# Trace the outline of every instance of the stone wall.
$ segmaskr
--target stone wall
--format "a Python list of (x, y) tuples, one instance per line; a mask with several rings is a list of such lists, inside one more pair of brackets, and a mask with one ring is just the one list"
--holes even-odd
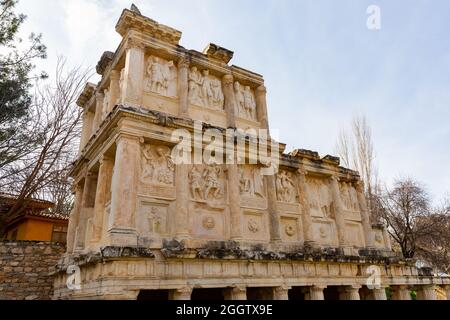
[(65, 251), (65, 245), (46, 242), (22, 241), (0, 241), (0, 300), (42, 300), (51, 299), (53, 294), (53, 272), (57, 263), (61, 256)]

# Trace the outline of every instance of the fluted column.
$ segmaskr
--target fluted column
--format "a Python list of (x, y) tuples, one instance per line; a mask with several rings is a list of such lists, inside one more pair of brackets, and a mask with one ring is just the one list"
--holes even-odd
[(257, 110), (258, 120), (261, 124), (262, 128), (269, 130), (268, 118), (267, 111), (267, 104), (266, 97), (267, 91), (265, 86), (262, 85), (257, 88), (255, 92), (256, 98), (256, 106)]
[(123, 72), (123, 82), (121, 88), (121, 103), (125, 105), (138, 106), (142, 105), (142, 100), (145, 64), (145, 57), (144, 46), (138, 39), (130, 38), (127, 42), (125, 65)]
[(225, 289), (225, 300), (247, 300), (246, 287), (244, 286), (236, 286), (231, 288)]
[(411, 300), (410, 288), (409, 290), (408, 286), (402, 285), (401, 285), (399, 286), (392, 286), (393, 291), (392, 300)]
[(181, 288), (172, 290), (170, 294), (170, 300), (181, 300), (186, 301), (191, 300), (191, 296), (193, 288), (189, 286), (188, 286)]
[(374, 248), (374, 237), (373, 232), (370, 221), (370, 215), (368, 209), (367, 203), (365, 198), (363, 185), (361, 181), (359, 181), (355, 186), (357, 192), (357, 196), (362, 220), (362, 224), (364, 232), (365, 237), (366, 247), (370, 248)]
[(291, 288), (292, 287), (284, 286), (279, 286), (281, 287), (277, 287), (273, 288), (273, 300), (289, 300), (289, 296), (288, 293)]
[(266, 178), (267, 185), (268, 203), (269, 219), (270, 235), (271, 241), (276, 242), (281, 241), (280, 230), (280, 220), (278, 212), (276, 188), (276, 175), (267, 175)]
[(176, 219), (175, 223), (176, 229), (176, 238), (180, 241), (185, 240), (189, 238), (188, 216), (189, 198), (189, 169), (187, 164), (178, 164), (176, 167), (176, 192), (177, 196), (176, 203)]
[(419, 287), (417, 291), (417, 300), (437, 300), (437, 296), (436, 292), (435, 287), (434, 285), (424, 285)]
[(140, 142), (138, 137), (125, 134), (121, 134), (117, 139), (116, 144), (116, 150), (113, 179), (111, 189), (112, 193), (111, 206), (111, 214), (109, 236), (111, 245), (136, 245), (136, 227), (135, 223), (137, 196), (137, 187), (139, 182), (140, 162)]
[(96, 106), (94, 120), (93, 129), (93, 133), (95, 133), (99, 128), (102, 121), (103, 108), (104, 100), (104, 94), (100, 92), (97, 92), (96, 95)]
[(105, 207), (107, 200), (108, 189), (111, 185), (112, 172), (114, 163), (112, 159), (104, 155), (100, 160), (98, 179), (96, 193), (93, 224), (94, 228), (94, 233), (92, 239), (93, 242), (96, 242), (100, 240), (102, 232), (104, 214), (105, 212)]
[(235, 115), (235, 96), (234, 92), (233, 83), (234, 77), (230, 74), (226, 74), (223, 78), (222, 80), (223, 86), (224, 102), (224, 106), (227, 118), (227, 127), (230, 128), (235, 128), (236, 126)]
[(74, 251), (75, 243), (75, 236), (77, 227), (79, 223), (82, 201), (83, 188), (76, 184), (75, 189), (75, 194), (74, 205), (70, 215), (68, 227), (67, 238), (66, 247), (67, 245), (67, 253), (71, 253)]
[(303, 227), (304, 241), (305, 245), (315, 246), (316, 244), (313, 235), (312, 221), (310, 211), (310, 205), (308, 195), (308, 187), (306, 177), (307, 172), (302, 168), (298, 170), (298, 184), (300, 204), (302, 205), (303, 212), (302, 213), (302, 223)]
[(309, 290), (309, 300), (324, 300), (324, 289), (327, 287), (325, 286), (311, 286)]
[(372, 291), (374, 300), (387, 300), (386, 292), (386, 288), (382, 287), (380, 288), (374, 288)]
[(189, 117), (188, 87), (189, 65), (190, 62), (189, 59), (185, 57), (181, 57), (178, 61), (178, 86), (179, 104), (180, 102), (179, 111), (179, 115), (182, 117)]
[(351, 285), (353, 286), (348, 286), (341, 288), (340, 294), (339, 297), (340, 300), (360, 300), (359, 288), (360, 290), (361, 286), (357, 285)]
[(95, 196), (97, 181), (97, 175), (93, 173), (88, 172), (85, 178), (84, 183), (81, 208), (79, 220), (76, 231), (76, 244), (75, 251), (80, 251), (84, 250), (85, 246), (87, 225), (88, 220), (91, 218), (91, 214), (94, 208), (95, 202)]
[(107, 114), (108, 114), (114, 109), (115, 105), (119, 102), (120, 94), (120, 71), (116, 70), (112, 70), (110, 74), (110, 79), (109, 98), (108, 107)]
[(345, 246), (345, 225), (344, 208), (341, 197), (340, 193), (339, 184), (339, 178), (336, 176), (331, 176), (331, 188), (333, 200), (335, 219), (339, 244), (341, 247)]

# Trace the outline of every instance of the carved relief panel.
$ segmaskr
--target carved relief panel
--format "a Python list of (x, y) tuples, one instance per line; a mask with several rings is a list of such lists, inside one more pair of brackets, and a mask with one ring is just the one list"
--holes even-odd
[(346, 212), (346, 218), (349, 219), (361, 221), (360, 209), (357, 194), (355, 188), (350, 183), (342, 182), (340, 185), (340, 191), (342, 202), (345, 208)]
[(331, 214), (332, 197), (329, 188), (329, 184), (322, 180), (323, 179), (307, 178), (308, 189), (308, 197), (310, 205), (310, 211), (312, 216), (316, 217), (329, 218)]
[(249, 120), (256, 121), (257, 119), (256, 106), (255, 95), (253, 90), (248, 86), (242, 86), (237, 80), (234, 84), (234, 88), (236, 103), (236, 109), (235, 111), (237, 116)]
[(243, 217), (243, 233), (245, 238), (249, 240), (260, 241), (265, 241), (269, 239), (269, 235), (267, 222), (267, 214), (263, 212), (255, 211), (245, 211)]
[(154, 56), (149, 56), (146, 63), (146, 67), (144, 81), (144, 91), (164, 96), (171, 97), (177, 97), (177, 68), (173, 61), (168, 61), (162, 58)]
[(284, 170), (280, 170), (276, 178), (276, 185), (277, 197), (278, 201), (286, 203), (297, 203), (297, 189), (295, 181), (295, 176), (290, 172)]
[(283, 241), (288, 242), (298, 242), (303, 240), (303, 237), (301, 220), (298, 216), (292, 215), (282, 215), (280, 218), (281, 237)]
[(326, 246), (335, 246), (338, 244), (337, 237), (336, 229), (334, 221), (330, 220), (324, 220), (319, 218), (313, 219), (313, 233), (315, 240), (320, 244)]
[(144, 243), (146, 239), (152, 239), (167, 235), (169, 232), (169, 213), (170, 203), (168, 202), (148, 199), (142, 197), (139, 203), (137, 223), (137, 229), (140, 241), (144, 241)]
[(191, 227), (193, 231), (194, 236), (201, 239), (222, 240), (226, 238), (228, 233), (227, 226), (227, 211), (224, 209), (216, 208), (212, 208), (205, 204), (200, 203), (191, 204)]
[(141, 172), (140, 176), (141, 188), (141, 193), (148, 196), (154, 196), (164, 198), (170, 198), (174, 197), (175, 188), (174, 184), (175, 182), (175, 166), (171, 157), (171, 151), (169, 147), (160, 145), (156, 146), (147, 144), (143, 144), (141, 148)]
[(345, 240), (347, 244), (357, 247), (364, 247), (364, 238), (363, 231), (361, 223), (355, 222), (346, 222), (345, 227)]
[(200, 72), (195, 66), (190, 69), (189, 75), (189, 83), (188, 87), (189, 93), (189, 102), (195, 105), (209, 108), (219, 110), (223, 110), (224, 106), (224, 97), (222, 89), (222, 84), (221, 80), (216, 77), (209, 74), (209, 70), (206, 69)]
[(244, 166), (239, 166), (239, 187), (241, 198), (241, 204), (243, 207), (265, 209), (267, 208), (267, 204), (266, 191), (264, 181), (264, 177), (261, 173), (260, 167), (253, 165), (246, 165)]
[(191, 199), (196, 202), (207, 203), (215, 208), (218, 205), (222, 206), (225, 205), (226, 199), (226, 182), (225, 173), (222, 166), (216, 165), (193, 165), (190, 170), (189, 175), (189, 184)]

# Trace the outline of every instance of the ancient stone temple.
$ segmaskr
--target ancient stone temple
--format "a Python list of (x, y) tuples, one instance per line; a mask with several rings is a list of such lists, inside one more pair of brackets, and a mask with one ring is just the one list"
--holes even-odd
[[(123, 11), (115, 28), (123, 39), (115, 52), (105, 52), (96, 67), (101, 79), (97, 86), (88, 82), (77, 103), (84, 111), (83, 126), (79, 156), (73, 167), (75, 203), (70, 219), (66, 254), (60, 263), (55, 282), (55, 299), (310, 299), (386, 299), (386, 288), (390, 287), (394, 299), (410, 299), (410, 290), (417, 290), (419, 299), (435, 299), (434, 285), (449, 289), (450, 279), (424, 274), (413, 265), (393, 254), (386, 230), (381, 226), (371, 225), (361, 182), (357, 173), (339, 166), (339, 159), (331, 156), (320, 157), (315, 151), (297, 150), (286, 155), (283, 144), (275, 144), (268, 129), (266, 89), (261, 75), (230, 64), (234, 52), (210, 43), (203, 52), (186, 49), (178, 44), (182, 33), (143, 16), (135, 9)], [(174, 158), (174, 149), (190, 151), (182, 164)], [(223, 149), (227, 161), (203, 162), (205, 152), (217, 160), (220, 154)], [(252, 156), (262, 150), (265, 146), (271, 155), (264, 158)], [(224, 142), (211, 152), (211, 143), (220, 141), (221, 133)], [(269, 168), (278, 169), (271, 174)]]

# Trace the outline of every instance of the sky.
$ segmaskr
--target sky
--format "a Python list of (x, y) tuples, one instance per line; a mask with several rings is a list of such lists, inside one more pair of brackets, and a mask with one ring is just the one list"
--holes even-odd
[[(450, 193), (450, 40), (448, 33), (450, 29), (450, 1), (445, 0), (228, 0), (133, 0), (143, 15), (184, 32), (180, 44), (186, 48), (201, 51), (210, 41), (235, 52), (232, 64), (254, 71), (264, 76), (267, 89), (270, 128), (279, 130), (279, 139), (288, 145), (286, 151), (305, 149), (317, 151), (323, 156), (335, 153), (336, 138), (343, 128), (349, 128), (353, 117), (357, 115), (365, 115), (372, 129), (377, 166), (381, 180), (389, 186), (400, 177), (411, 176), (424, 184), (436, 203)], [(58, 55), (65, 56), (69, 65), (94, 67), (104, 51), (114, 51), (120, 42), (120, 36), (113, 30), (122, 10), (131, 6), (131, 0), (20, 0), (16, 10), (29, 16), (20, 31), (24, 38), (31, 32), (42, 33), (44, 42), (48, 48), (48, 59), (37, 62), (37, 70), (44, 70), (52, 76)], [(371, 5), (378, 5), (381, 15), (381, 30), (368, 30), (366, 22), (369, 17), (366, 9)]]

